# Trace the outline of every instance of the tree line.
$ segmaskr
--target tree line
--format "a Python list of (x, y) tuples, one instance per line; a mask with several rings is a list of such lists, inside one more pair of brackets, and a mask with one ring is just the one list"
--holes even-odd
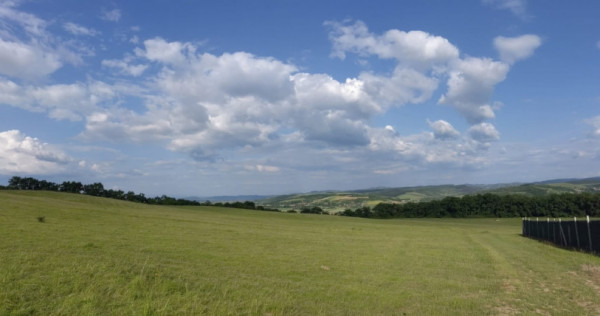
[[(369, 218), (385, 218), (442, 217), (564, 217), (600, 216), (600, 193), (573, 193), (553, 194), (542, 196), (529, 196), (518, 194), (500, 195), (489, 193), (455, 197), (451, 196), (442, 199), (424, 202), (390, 203), (379, 203), (374, 208), (362, 207), (354, 210), (348, 209), (334, 215)], [(102, 183), (83, 184), (75, 181), (65, 181), (59, 184), (29, 177), (20, 177), (14, 176), (9, 181), (8, 186), (0, 186), (0, 189), (27, 190), (42, 190), (75, 193), (156, 205), (184, 205), (225, 207), (264, 211), (271, 211), (280, 212), (280, 210), (257, 205), (253, 201), (237, 202), (213, 203), (209, 201), (201, 202), (167, 196), (146, 197), (143, 193), (136, 194), (132, 191), (125, 192), (121, 190), (105, 189)], [(301, 208), (300, 213), (315, 214), (330, 214), (317, 206)], [(296, 212), (294, 209), (287, 212)]]
[(466, 195), (462, 197), (448, 197), (438, 200), (425, 202), (389, 203), (381, 203), (372, 208), (364, 207), (353, 210), (347, 209), (338, 215), (355, 217), (376, 218), (451, 217), (560, 217), (600, 216), (600, 193), (575, 193), (553, 194), (542, 196), (527, 196), (518, 194), (504, 195), (487, 193), (474, 195)]
[(275, 209), (269, 209), (262, 206), (256, 206), (254, 202), (249, 201), (241, 202), (211, 203), (210, 201), (200, 202), (193, 200), (172, 197), (164, 195), (153, 197), (147, 197), (142, 193), (137, 194), (132, 191), (105, 189), (103, 184), (98, 182), (90, 184), (84, 184), (74, 181), (65, 181), (60, 184), (44, 180), (40, 180), (30, 177), (22, 177), (14, 176), (9, 179), (8, 186), (0, 186), (0, 189), (21, 190), (40, 190), (61, 192), (74, 193), (129, 201), (154, 205), (201, 206), (210, 206), (238, 208), (267, 211), (279, 211)]

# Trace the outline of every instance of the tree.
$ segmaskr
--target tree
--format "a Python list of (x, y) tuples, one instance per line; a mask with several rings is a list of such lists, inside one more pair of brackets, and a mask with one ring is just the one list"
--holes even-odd
[(95, 183), (91, 184), (85, 185), (83, 187), (84, 194), (95, 196), (104, 196), (105, 191), (102, 183)]
[(60, 184), (59, 191), (64, 192), (77, 193), (81, 193), (83, 190), (83, 185), (79, 182), (64, 181), (61, 185)]

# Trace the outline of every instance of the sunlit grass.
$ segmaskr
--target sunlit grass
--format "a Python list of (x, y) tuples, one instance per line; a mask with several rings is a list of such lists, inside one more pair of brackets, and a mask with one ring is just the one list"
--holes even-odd
[(563, 314), (599, 314), (600, 307), (600, 257), (561, 249), (519, 236), (520, 220), (475, 219), (375, 220), (319, 215), (277, 213), (205, 207), (159, 207), (70, 194), (0, 191), (0, 314), (132, 314), (295, 315), (510, 314), (518, 313)]

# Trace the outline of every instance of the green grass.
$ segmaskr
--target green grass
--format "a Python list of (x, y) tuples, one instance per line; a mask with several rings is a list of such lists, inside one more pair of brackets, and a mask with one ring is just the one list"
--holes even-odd
[[(208, 207), (159, 207), (77, 195), (46, 192), (0, 191), (0, 315), (80, 315), (103, 314), (164, 315), (168, 314), (253, 315), (361, 315), (536, 314), (591, 315), (600, 313), (600, 258), (587, 254), (564, 250), (520, 236), (520, 219), (373, 220), (332, 216), (262, 212)], [(45, 216), (45, 223), (37, 221), (40, 216)]]

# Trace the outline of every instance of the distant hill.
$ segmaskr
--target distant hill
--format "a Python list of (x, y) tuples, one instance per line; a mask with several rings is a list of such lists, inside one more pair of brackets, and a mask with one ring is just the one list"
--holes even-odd
[(539, 182), (509, 186), (488, 191), (489, 192), (499, 194), (522, 194), (530, 196), (537, 196), (551, 194), (570, 193), (593, 192), (600, 192), (600, 177), (594, 177), (596, 178), (574, 179), (564, 179), (550, 180)]
[(236, 196), (230, 195), (232, 196), (219, 196), (199, 197), (195, 196), (189, 197), (184, 198), (190, 200), (201, 202), (209, 201), (212, 202), (237, 202), (250, 201), (263, 200), (272, 196), (266, 195), (234, 195)]
[(393, 203), (419, 202), (440, 199), (449, 196), (462, 196), (470, 194), (489, 193), (504, 195), (511, 194), (521, 194), (531, 196), (535, 196), (558, 193), (600, 192), (600, 177), (580, 179), (558, 179), (532, 183), (513, 183), (482, 185), (475, 184), (422, 186), (391, 188), (378, 188), (348, 191), (327, 191), (275, 196), (254, 200), (259, 205), (283, 210), (317, 206), (329, 211), (335, 212), (347, 209), (354, 209), (365, 206), (372, 207), (382, 202)]

